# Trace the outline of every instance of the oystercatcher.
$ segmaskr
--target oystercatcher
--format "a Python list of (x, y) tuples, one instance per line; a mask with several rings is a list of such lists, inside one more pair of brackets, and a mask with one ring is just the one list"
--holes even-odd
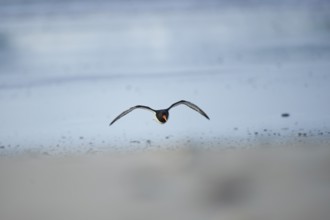
[(169, 117), (169, 110), (174, 107), (178, 105), (183, 104), (198, 112), (209, 120), (209, 118), (205, 112), (196, 105), (190, 102), (183, 100), (182, 100), (173, 104), (169, 107), (167, 109), (155, 110), (147, 106), (139, 105), (134, 106), (123, 112), (119, 115), (111, 122), (109, 126), (110, 126), (119, 119), (129, 113), (135, 109), (139, 108), (152, 111), (153, 112), (154, 112), (156, 117), (159, 122), (163, 124), (166, 123)]

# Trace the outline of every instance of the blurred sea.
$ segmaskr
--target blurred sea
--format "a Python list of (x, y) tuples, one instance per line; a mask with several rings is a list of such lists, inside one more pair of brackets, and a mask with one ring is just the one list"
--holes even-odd
[[(0, 0), (0, 154), (10, 154), (30, 150), (53, 152), (80, 152), (105, 150), (121, 148), (141, 148), (184, 145), (194, 143), (199, 147), (211, 142), (215, 146), (240, 146), (241, 141), (255, 143), (282, 142), (286, 137), (302, 139), (310, 138), (329, 142), (330, 130), (330, 13), (330, 5), (328, 1), (241, 1), (146, 1), (68, 1), (48, 0), (10, 1)], [(210, 122), (184, 106), (171, 110), (169, 122), (162, 126), (154, 122), (150, 113), (136, 110), (109, 127), (110, 121), (120, 113), (132, 106), (139, 104), (161, 109), (181, 99), (186, 99), (200, 106), (210, 117)], [(289, 113), (289, 118), (280, 117), (284, 113)]]

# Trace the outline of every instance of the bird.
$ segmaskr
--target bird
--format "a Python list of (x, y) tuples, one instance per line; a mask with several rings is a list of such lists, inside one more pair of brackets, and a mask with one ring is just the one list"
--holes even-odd
[(163, 124), (167, 122), (169, 118), (169, 110), (172, 108), (181, 104), (183, 104), (198, 112), (199, 113), (209, 120), (210, 120), (207, 114), (200, 108), (196, 105), (188, 101), (182, 100), (172, 104), (172, 105), (165, 109), (157, 110), (155, 110), (147, 106), (141, 105), (137, 105), (132, 107), (118, 115), (109, 125), (110, 126), (118, 120), (132, 111), (139, 108), (142, 109), (148, 110), (154, 112), (157, 119), (161, 124)]

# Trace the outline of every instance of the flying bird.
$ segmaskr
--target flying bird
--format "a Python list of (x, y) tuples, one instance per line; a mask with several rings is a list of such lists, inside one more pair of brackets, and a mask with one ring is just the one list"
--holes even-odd
[(169, 110), (172, 108), (181, 104), (183, 104), (198, 112), (209, 120), (209, 118), (205, 112), (196, 105), (190, 102), (183, 100), (182, 100), (173, 104), (169, 107), (167, 109), (155, 110), (147, 106), (139, 105), (134, 106), (123, 112), (119, 115), (111, 122), (109, 126), (110, 126), (119, 119), (121, 118), (132, 111), (139, 108), (142, 109), (148, 110), (154, 112), (156, 117), (159, 122), (163, 124), (167, 122), (169, 117)]

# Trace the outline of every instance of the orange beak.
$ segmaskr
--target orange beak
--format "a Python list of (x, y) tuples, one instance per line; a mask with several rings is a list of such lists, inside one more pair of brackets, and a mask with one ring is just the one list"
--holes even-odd
[(166, 122), (167, 120), (167, 119), (166, 115), (163, 115), (162, 117)]

